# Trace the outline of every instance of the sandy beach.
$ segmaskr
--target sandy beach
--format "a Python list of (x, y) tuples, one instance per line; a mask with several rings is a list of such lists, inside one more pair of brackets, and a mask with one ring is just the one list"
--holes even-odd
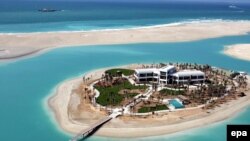
[(227, 55), (240, 59), (250, 61), (250, 44), (235, 44), (237, 45), (226, 46), (224, 50), (224, 53)]
[(250, 21), (213, 21), (215, 22), (193, 23), (189, 23), (181, 25), (165, 26), (155, 26), (144, 28), (131, 29), (98, 31), (74, 32), (59, 32), (37, 33), (26, 33), (4, 34), (0, 34), (0, 48), (1, 52), (0, 55), (0, 59), (13, 59), (33, 54), (45, 49), (49, 49), (61, 47), (77, 46), (84, 45), (93, 45), (116, 44), (134, 43), (155, 42), (175, 42), (190, 41), (211, 38), (234, 35), (238, 35), (247, 34), (250, 30)]
[[(243, 109), (250, 104), (250, 100), (249, 85), (248, 88), (248, 92), (246, 92), (247, 96), (226, 103), (212, 110), (206, 111), (203, 113), (201, 109), (197, 109), (188, 111), (176, 112), (171, 112), (166, 115), (158, 116), (154, 116), (146, 118), (138, 118), (126, 116), (113, 119), (108, 123), (104, 125), (101, 129), (96, 132), (96, 135), (102, 136), (113, 137), (140, 137), (162, 135), (183, 131), (194, 128), (200, 127), (224, 120), (230, 118), (234, 116)], [(73, 89), (79, 86), (82, 82), (82, 78), (76, 78), (71, 80), (63, 82), (57, 89), (56, 93), (49, 99), (49, 105), (52, 109), (54, 113), (59, 126), (65, 131), (74, 134), (78, 133), (85, 128), (89, 126), (93, 123), (106, 116), (105, 114), (91, 107), (91, 105), (87, 105), (86, 107), (90, 106), (90, 108), (85, 108), (83, 113), (81, 113), (84, 118), (80, 120), (75, 117), (69, 116), (70, 115), (68, 111), (69, 108), (76, 107), (78, 102)], [(98, 70), (88, 73), (86, 77), (90, 77), (93, 79), (97, 78), (108, 68)], [(181, 118), (185, 115), (191, 115), (184, 118)], [(248, 84), (250, 81), (248, 78)], [(132, 66), (137, 66), (135, 65), (129, 65)]]

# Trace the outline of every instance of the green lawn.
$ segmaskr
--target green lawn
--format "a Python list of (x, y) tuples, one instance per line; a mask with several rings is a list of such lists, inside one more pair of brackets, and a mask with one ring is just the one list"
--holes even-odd
[[(118, 94), (119, 91), (123, 89), (145, 89), (148, 87), (146, 86), (136, 86), (132, 85), (127, 81), (123, 82), (125, 83), (114, 85), (111, 87), (105, 87), (95, 86), (96, 89), (100, 92), (100, 96), (97, 99), (97, 103), (98, 103), (104, 106), (111, 105), (119, 105), (121, 102), (125, 97), (124, 95)], [(128, 97), (132, 97), (138, 94), (128, 94)]]
[(104, 72), (107, 73), (108, 73), (113, 76), (116, 76), (118, 71), (119, 71), (126, 76), (132, 75), (134, 72), (134, 70), (126, 69), (116, 68), (118, 69), (111, 69)]
[(165, 95), (179, 95), (184, 94), (184, 91), (182, 90), (174, 90), (166, 89), (162, 89), (160, 92), (160, 94)]
[(157, 105), (154, 107), (143, 107), (139, 109), (138, 108), (138, 113), (146, 113), (156, 111), (164, 110), (168, 110), (168, 107), (165, 105)]

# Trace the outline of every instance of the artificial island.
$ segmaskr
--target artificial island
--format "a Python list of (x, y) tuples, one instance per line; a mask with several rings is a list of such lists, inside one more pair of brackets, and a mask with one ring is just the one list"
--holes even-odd
[(135, 137), (159, 135), (168, 133), (172, 133), (209, 124), (229, 118), (246, 106), (247, 106), (250, 100), (249, 87), (249, 76), (244, 72), (233, 71), (207, 65), (194, 64), (188, 63), (161, 63), (157, 64), (134, 64), (113, 68), (109, 68), (93, 71), (81, 77), (65, 82), (59, 86), (55, 95), (49, 99), (49, 105), (53, 110), (60, 125), (63, 129), (71, 133), (80, 133), (72, 140), (77, 140), (91, 134), (96, 131), (97, 135), (117, 137)]

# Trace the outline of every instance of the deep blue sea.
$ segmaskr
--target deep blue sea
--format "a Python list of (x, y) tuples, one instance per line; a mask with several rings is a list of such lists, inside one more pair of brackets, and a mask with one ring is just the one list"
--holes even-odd
[[(109, 29), (131, 28), (143, 26), (152, 26), (162, 24), (179, 24), (187, 22), (194, 22), (214, 20), (250, 20), (250, 4), (230, 3), (213, 3), (201, 2), (197, 3), (191, 2), (145, 2), (147, 3), (139, 2), (67, 2), (29, 1), (4, 1), (0, 0), (0, 32), (35, 32), (58, 31), (73, 31)], [(56, 9), (61, 11), (50, 13), (42, 13), (37, 11), (42, 8), (47, 8)]]
[[(85, 47), (59, 48), (31, 58), (21, 59), (13, 62), (0, 62), (0, 134), (1, 140), (10, 141), (64, 141), (69, 140), (71, 136), (60, 130), (54, 118), (48, 110), (46, 106), (46, 99), (55, 89), (57, 85), (66, 80), (83, 74), (89, 71), (100, 68), (135, 63), (183, 62), (191, 62), (205, 64), (209, 64), (228, 69), (250, 72), (250, 62), (240, 60), (226, 56), (221, 53), (225, 45), (229, 45), (241, 43), (250, 43), (250, 35), (232, 36), (188, 42), (170, 43), (142, 43), (138, 44), (104, 45)], [(107, 3), (85, 2), (19, 2), (13, 3), (0, 1), (0, 32), (4, 33), (27, 32), (68, 31), (112, 29), (121, 28), (136, 27), (188, 22), (200, 22), (200, 20), (250, 20), (250, 5), (246, 4), (234, 4), (233, 9), (231, 3), (220, 3), (216, 4), (200, 3)], [(250, 124), (250, 106), (231, 118), (225, 121), (203, 127), (169, 135), (141, 138), (135, 138), (130, 140), (162, 141), (162, 140), (185, 141), (222, 141), (226, 140), (226, 124)], [(120, 140), (125, 141), (129, 139), (108, 138), (93, 136), (87, 140), (94, 141), (99, 141)], [(59, 12), (49, 13), (40, 13), (36, 10), (45, 7), (47, 7), (64, 10)]]

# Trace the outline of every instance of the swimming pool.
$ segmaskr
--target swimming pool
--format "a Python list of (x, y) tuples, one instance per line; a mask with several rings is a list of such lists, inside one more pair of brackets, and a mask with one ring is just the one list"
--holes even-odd
[(184, 105), (177, 99), (171, 99), (173, 100), (169, 100), (169, 104), (175, 107), (175, 109), (184, 108)]

